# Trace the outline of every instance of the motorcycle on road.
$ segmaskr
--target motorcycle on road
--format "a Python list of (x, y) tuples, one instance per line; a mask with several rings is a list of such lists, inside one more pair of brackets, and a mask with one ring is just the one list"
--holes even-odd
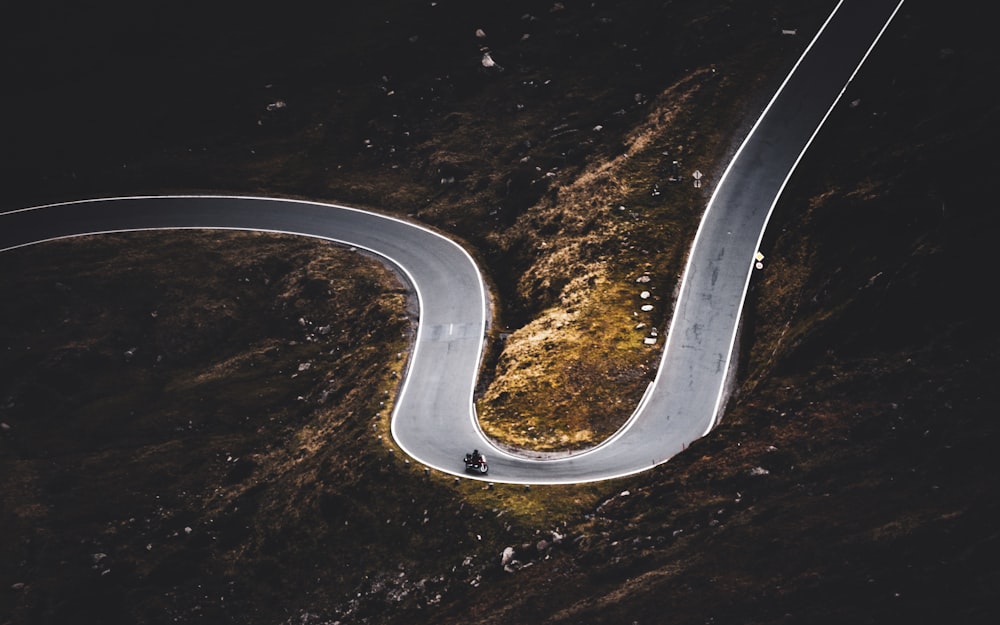
[(476, 473), (483, 475), (487, 474), (488, 470), (488, 465), (485, 457), (476, 450), (475, 452), (465, 454), (464, 460), (466, 471)]

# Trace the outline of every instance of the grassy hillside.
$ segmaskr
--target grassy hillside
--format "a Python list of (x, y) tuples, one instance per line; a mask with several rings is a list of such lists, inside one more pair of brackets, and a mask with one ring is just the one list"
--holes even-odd
[[(140, 260), (129, 238), (29, 250), (0, 258), (6, 291), (36, 295), (6, 300), (0, 444), (4, 446), (2, 612), (10, 622), (61, 622), (67, 613), (92, 622), (523, 622), (986, 622), (997, 579), (993, 450), (997, 339), (987, 295), (995, 212), (991, 210), (995, 108), (980, 92), (993, 64), (986, 24), (957, 7), (909, 1), (805, 158), (771, 221), (741, 338), (739, 387), (719, 428), (668, 464), (631, 479), (576, 488), (488, 490), (410, 468), (380, 433), (407, 327), (400, 290), (383, 271), (306, 243), (232, 240), (153, 237)], [(712, 180), (776, 80), (806, 42), (779, 29), (813, 29), (833, 4), (718, 2), (694, 5), (656, 2), (586, 3), (368, 3), (363, 8), (272, 12), (163, 10), (156, 21), (129, 14), (37, 13), (6, 40), (9, 74), (23, 97), (7, 100), (6, 207), (95, 195), (187, 190), (291, 195), (348, 202), (413, 215), (466, 241), (487, 270), (501, 306), (480, 404), (487, 430), (511, 444), (547, 449), (588, 445), (621, 423), (656, 362), (635, 331), (636, 277), (649, 274), (654, 310), (644, 324), (665, 327), (673, 285), (706, 195), (668, 180), (675, 159), (683, 176), (698, 167)], [(164, 282), (164, 255), (220, 271), (170, 270), (170, 281), (194, 275), (210, 289)], [(118, 398), (107, 391), (120, 379), (135, 391)], [(369, 314), (366, 335), (353, 334), (360, 313)], [(190, 310), (163, 295), (183, 291)], [(90, 402), (69, 413), (70, 395)], [(485, 51), (504, 69), (482, 66)], [(57, 46), (36, 36), (55, 29)], [(184, 341), (160, 328), (171, 320)], [(248, 385), (266, 397), (246, 402)]]
[[(489, 8), (469, 2), (380, 2), (349, 9), (317, 6), (234, 10), (164, 11), (158, 19), (142, 20), (130, 12), (84, 15), (77, 9), (37, 11), (27, 22), (36, 26), (11, 36), (12, 57), (38, 61), (10, 68), (24, 88), (6, 118), (25, 120), (11, 125), (10, 180), (3, 202), (10, 207), (53, 199), (170, 191), (260, 193), (334, 200), (414, 216), (466, 242), (489, 274), (499, 303), (490, 369), (479, 407), (487, 433), (511, 445), (546, 450), (581, 448), (602, 440), (624, 422), (654, 374), (659, 350), (642, 342), (653, 328), (666, 328), (676, 280), (711, 186), (749, 121), (746, 111), (757, 110), (808, 41), (780, 34), (782, 26), (814, 32), (834, 3), (767, 2), (675, 5), (643, 0), (608, 5), (526, 1)], [(642, 290), (650, 291), (653, 310), (636, 316)], [(689, 184), (695, 168), (708, 176), (701, 191)], [(485, 53), (499, 66), (483, 66)], [(122, 54), (131, 45), (144, 54)]]

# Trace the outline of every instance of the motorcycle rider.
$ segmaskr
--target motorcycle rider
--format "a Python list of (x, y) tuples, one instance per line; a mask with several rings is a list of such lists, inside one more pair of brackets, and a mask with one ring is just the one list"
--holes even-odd
[(488, 469), (485, 457), (480, 453), (478, 449), (474, 449), (472, 453), (466, 453), (464, 457), (465, 465), (466, 470), (475, 472), (484, 476), (487, 473)]

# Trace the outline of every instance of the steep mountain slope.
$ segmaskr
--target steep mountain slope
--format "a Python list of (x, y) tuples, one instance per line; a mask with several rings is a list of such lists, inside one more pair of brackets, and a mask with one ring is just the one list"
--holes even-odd
[[(636, 478), (582, 488), (481, 490), (406, 467), (377, 436), (328, 449), (309, 444), (298, 462), (292, 447), (279, 479), (262, 456), (248, 473), (217, 473), (229, 493), (257, 475), (275, 475), (227, 509), (207, 507), (196, 496), (164, 526), (138, 526), (83, 506), (102, 523), (60, 526), (44, 498), (73, 503), (79, 484), (57, 470), (40, 490), (14, 490), (23, 473), (6, 472), (4, 512), (3, 612), (16, 622), (58, 622), (67, 612), (92, 621), (318, 622), (549, 622), (553, 623), (988, 622), (997, 579), (996, 478), (989, 461), (998, 437), (994, 418), (998, 337), (988, 302), (996, 212), (992, 210), (996, 108), (981, 92), (996, 60), (988, 24), (959, 6), (909, 1), (808, 154), (771, 221), (742, 336), (739, 388), (719, 429), (668, 464)], [(62, 47), (45, 47), (29, 28), (4, 40), (9, 50), (43, 57), (9, 72), (24, 97), (8, 101), (7, 206), (103, 193), (197, 190), (291, 194), (356, 202), (415, 215), (466, 240), (492, 274), (511, 336), (493, 346), (499, 373), (483, 397), (493, 405), (497, 433), (523, 445), (563, 445), (573, 431), (614, 429), (604, 410), (582, 422), (544, 418), (545, 436), (518, 437), (517, 405), (499, 399), (518, 360), (543, 354), (517, 351), (572, 308), (589, 312), (588, 327), (633, 305), (594, 297), (595, 284), (617, 285), (649, 269), (658, 294), (669, 294), (704, 197), (687, 185), (665, 185), (673, 159), (711, 175), (804, 40), (779, 30), (815, 26), (832, 4), (717, 2), (692, 5), (659, 2), (499, 4), (481, 13), (468, 3), (370, 3), (352, 13), (193, 14), (176, 7), (135, 31), (136, 15), (93, 16), (98, 40), (145, 46), (140, 57), (94, 45), (61, 17)], [(591, 383), (617, 388), (641, 377), (649, 355), (638, 351), (616, 377), (588, 362)], [(552, 382), (562, 355), (603, 358), (561, 333), (538, 370)], [(180, 532), (193, 529), (173, 561), (141, 532)], [(77, 380), (65, 356), (34, 372), (39, 379)], [(380, 399), (347, 382), (342, 389), (368, 414)], [(3, 446), (25, 434), (5, 401)], [(199, 465), (178, 446), (163, 474)], [(151, 489), (139, 482), (125, 487), (158, 515)], [(389, 361), (366, 360), (370, 377), (389, 372), (397, 347), (388, 347)], [(358, 438), (372, 423), (353, 423), (344, 412), (331, 417)], [(372, 320), (372, 331), (398, 337), (399, 320)], [(208, 446), (209, 467), (222, 472), (224, 449)], [(52, 276), (30, 288), (63, 298)], [(202, 535), (195, 518), (226, 525)], [(129, 560), (168, 558), (149, 571)], [(483, 67), (484, 45), (504, 71)], [(108, 286), (108, 303), (131, 292)]]

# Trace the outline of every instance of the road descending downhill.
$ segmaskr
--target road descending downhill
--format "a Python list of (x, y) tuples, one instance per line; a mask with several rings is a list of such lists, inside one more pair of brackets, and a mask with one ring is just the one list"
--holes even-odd
[(465, 476), (463, 455), (475, 447), (486, 451), (490, 474), (476, 478), (504, 483), (553, 484), (588, 482), (629, 475), (666, 461), (714, 428), (724, 408), (732, 373), (738, 326), (757, 251), (772, 210), (795, 167), (849, 83), (902, 5), (902, 0), (844, 0), (837, 5), (760, 116), (714, 189), (688, 258), (657, 376), (623, 428), (595, 448), (556, 458), (539, 459), (499, 449), (486, 440), (478, 426), (473, 397), (490, 316), (489, 295), (473, 258), (455, 242), (425, 227), (400, 219), (343, 206), (289, 199), (228, 196), (172, 196), (105, 198), (41, 206), (0, 213), (0, 251), (60, 238), (114, 232), (166, 229), (232, 229), (285, 233), (323, 239), (370, 252), (399, 270), (417, 297), (419, 316), (416, 338), (392, 416), (392, 437), (415, 461), (444, 472)]

